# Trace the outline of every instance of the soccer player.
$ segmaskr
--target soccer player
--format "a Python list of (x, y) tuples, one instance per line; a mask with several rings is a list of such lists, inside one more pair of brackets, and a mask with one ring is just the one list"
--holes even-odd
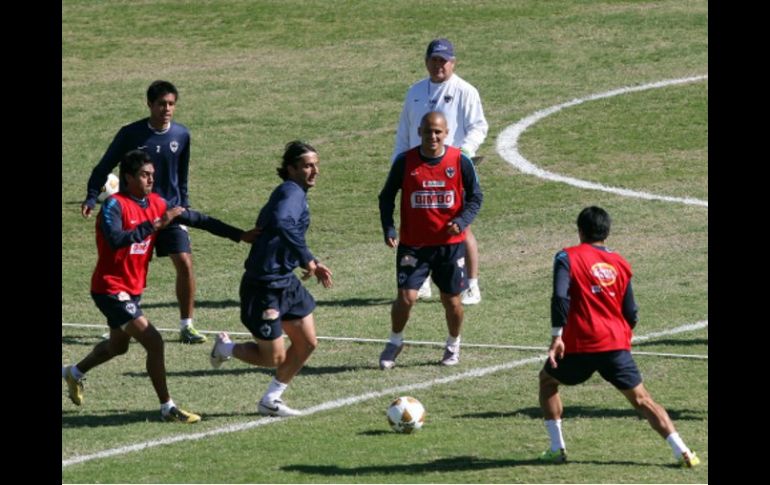
[[(190, 155), (190, 133), (186, 127), (172, 120), (178, 101), (178, 92), (175, 86), (167, 81), (157, 80), (149, 86), (146, 95), (149, 117), (124, 126), (118, 132), (100, 161), (93, 169), (87, 185), (87, 195), (81, 206), (81, 214), (86, 218), (90, 216), (100, 190), (108, 175), (128, 150), (141, 149), (148, 153), (154, 163), (155, 177), (154, 190), (172, 206), (189, 207), (188, 178)], [(193, 327), (195, 285), (190, 238), (186, 226), (175, 220), (158, 234), (156, 245), (157, 257), (169, 256), (176, 270), (176, 293), (180, 314), (180, 341), (189, 344), (204, 343), (207, 339)]]
[(156, 172), (152, 161), (147, 153), (141, 150), (132, 150), (126, 154), (120, 164), (121, 191), (107, 199), (96, 219), (96, 238), (98, 259), (91, 281), (91, 294), (96, 305), (105, 316), (110, 330), (109, 339), (99, 342), (87, 356), (77, 364), (63, 367), (62, 375), (67, 384), (69, 397), (78, 407), (83, 403), (83, 375), (95, 367), (125, 353), (133, 336), (147, 351), (146, 368), (161, 405), (161, 415), (164, 420), (191, 423), (200, 422), (200, 416), (178, 408), (167, 390), (164, 357), (164, 342), (158, 331), (143, 314), (140, 301), (145, 286), (149, 262), (159, 233), (174, 220), (202, 228), (218, 236), (250, 242), (256, 237), (256, 229), (246, 232), (198, 212), (172, 205), (153, 191)]
[(685, 444), (677, 432), (666, 410), (654, 401), (643, 384), (641, 375), (630, 352), (632, 331), (636, 324), (638, 308), (634, 298), (631, 282), (632, 272), (629, 263), (620, 255), (607, 248), (604, 243), (610, 232), (611, 220), (607, 212), (598, 207), (592, 206), (582, 210), (577, 219), (579, 245), (566, 248), (556, 254), (555, 258), (551, 309), (552, 339), (545, 364), (539, 375), (539, 399), (552, 445), (539, 458), (543, 462), (562, 463), (567, 461), (566, 447), (562, 433), (561, 420), (563, 408), (558, 389), (558, 385), (576, 385), (586, 381), (597, 371), (626, 397), (633, 406), (670, 445), (675, 458), (683, 467), (697, 466), (701, 461)]
[[(454, 73), (456, 60), (453, 44), (445, 38), (439, 38), (430, 42), (426, 50), (425, 63), (429, 76), (417, 82), (410, 87), (406, 95), (398, 126), (392, 160), (405, 151), (422, 143), (416, 132), (423, 116), (430, 111), (439, 111), (444, 113), (447, 123), (448, 134), (444, 144), (459, 148), (477, 164), (484, 157), (476, 157), (476, 152), (485, 139), (488, 131), (488, 126), (477, 89)], [(482, 300), (478, 282), (478, 268), (479, 262), (477, 241), (469, 226), (465, 230), (465, 242), (469, 285), (462, 293), (462, 303), (466, 305), (478, 304)], [(429, 278), (427, 278), (418, 292), (418, 298), (431, 298), (432, 292)]]
[[(444, 141), (449, 135), (446, 116), (440, 112), (432, 111), (423, 116), (418, 131), (421, 138), (421, 144), (397, 156), (379, 197), (380, 217), (386, 245), (397, 249), (396, 262), (398, 293), (391, 310), (391, 334), (379, 360), (380, 369), (386, 370), (395, 366), (395, 360), (403, 348), (403, 332), (412, 308), (416, 302), (418, 290), (428, 276), (432, 276), (441, 293), (449, 334), (440, 364), (450, 366), (458, 364), (460, 352), (460, 335), (464, 314), (460, 294), (468, 285), (465, 267), (465, 247), (466, 229), (481, 208), (483, 197), (473, 163), (459, 148), (445, 145)], [(395, 196), (401, 190), (400, 229), (397, 237), (394, 221)]]
[[(306, 280), (313, 276), (327, 288), (332, 287), (332, 271), (316, 259), (308, 247), (305, 236), (311, 220), (306, 191), (315, 186), (319, 170), (318, 152), (310, 144), (296, 140), (286, 145), (278, 175), (283, 181), (272, 193), (268, 201), (259, 212), (256, 224), (261, 233), (254, 243), (247, 258), (240, 288), (241, 320), (254, 337), (255, 342), (233, 343), (226, 332), (220, 332), (211, 351), (210, 363), (216, 369), (232, 357), (256, 366), (276, 367), (276, 375), (257, 404), (259, 414), (273, 416), (294, 416), (302, 413), (285, 405), (281, 398), (288, 385), (304, 365), (317, 345), (313, 311), (316, 305), (314, 298), (301, 283), (293, 271), (298, 267), (305, 269), (302, 278)], [(284, 332), (292, 342), (287, 351), (282, 336)]]

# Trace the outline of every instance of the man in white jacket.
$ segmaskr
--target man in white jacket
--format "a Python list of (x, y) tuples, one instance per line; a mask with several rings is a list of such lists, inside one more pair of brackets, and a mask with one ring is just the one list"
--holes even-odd
[[(438, 38), (429, 43), (426, 53), (425, 63), (429, 76), (413, 84), (407, 92), (401, 114), (391, 161), (395, 160), (398, 155), (421, 143), (417, 128), (425, 114), (432, 111), (439, 111), (443, 113), (447, 122), (448, 134), (445, 143), (459, 148), (477, 164), (481, 157), (476, 157), (476, 152), (485, 139), (488, 131), (488, 126), (477, 89), (454, 73), (456, 61), (453, 44), (446, 38)], [(466, 230), (466, 259), (469, 278), (469, 288), (462, 293), (462, 303), (466, 305), (477, 304), (482, 300), (478, 284), (478, 248), (477, 241), (469, 226)], [(418, 293), (419, 298), (430, 298), (432, 293), (428, 277)]]

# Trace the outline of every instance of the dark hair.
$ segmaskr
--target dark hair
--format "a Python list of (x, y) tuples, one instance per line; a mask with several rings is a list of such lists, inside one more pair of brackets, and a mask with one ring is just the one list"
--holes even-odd
[(179, 97), (178, 92), (176, 88), (171, 82), (160, 80), (156, 80), (148, 87), (147, 92), (147, 99), (148, 103), (152, 104), (156, 99), (169, 93), (174, 94), (177, 101)]
[(277, 168), (277, 173), (282, 180), (287, 180), (289, 177), (287, 167), (290, 165), (295, 166), (300, 160), (303, 155), (307, 153), (318, 153), (316, 149), (309, 144), (300, 140), (294, 140), (287, 143), (285, 147), (285, 151), (283, 155), (281, 167)]
[(602, 208), (595, 206), (590, 206), (581, 211), (577, 219), (577, 225), (583, 236), (583, 242), (590, 243), (603, 241), (609, 236), (611, 224), (611, 219), (608, 213)]
[(153, 163), (148, 154), (142, 150), (135, 149), (126, 153), (122, 159), (119, 166), (119, 177), (121, 182), (121, 186), (125, 186), (127, 182), (124, 175), (131, 174), (135, 178), (142, 166)]

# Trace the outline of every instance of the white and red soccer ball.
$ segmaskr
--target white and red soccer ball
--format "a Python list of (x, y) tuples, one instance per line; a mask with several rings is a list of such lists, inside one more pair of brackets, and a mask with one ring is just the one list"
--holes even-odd
[(410, 396), (402, 396), (392, 402), (387, 411), (387, 418), (390, 425), (393, 430), (399, 433), (404, 433), (408, 434), (421, 429), (424, 423), (425, 417), (425, 409), (421, 402), (415, 398)]
[(107, 178), (106, 182), (101, 189), (100, 193), (97, 198), (98, 203), (103, 203), (108, 197), (118, 192), (119, 188), (119, 179), (114, 173), (110, 173)]

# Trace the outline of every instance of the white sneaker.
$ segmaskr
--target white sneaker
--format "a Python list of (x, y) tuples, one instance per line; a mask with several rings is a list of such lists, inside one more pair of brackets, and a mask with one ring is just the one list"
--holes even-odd
[(428, 276), (418, 291), (417, 298), (424, 300), (432, 298), (431, 278)]
[(455, 345), (453, 346), (446, 346), (445, 351), (441, 360), (439, 364), (446, 366), (453, 366), (459, 364), (460, 345)]
[(220, 367), (225, 361), (230, 360), (231, 357), (225, 355), (221, 352), (220, 348), (221, 344), (226, 343), (232, 343), (229, 335), (225, 332), (220, 332), (216, 337), (214, 345), (210, 354), (210, 363), (212, 367), (216, 369)]
[(474, 305), (480, 303), (481, 297), (480, 290), (478, 286), (472, 286), (467, 289), (461, 293), (462, 297), (461, 302), (465, 305)]
[(291, 408), (285, 405), (281, 399), (277, 399), (270, 402), (260, 401), (258, 405), (258, 412), (263, 415), (270, 416), (280, 417), (297, 416), (303, 414), (299, 411)]

